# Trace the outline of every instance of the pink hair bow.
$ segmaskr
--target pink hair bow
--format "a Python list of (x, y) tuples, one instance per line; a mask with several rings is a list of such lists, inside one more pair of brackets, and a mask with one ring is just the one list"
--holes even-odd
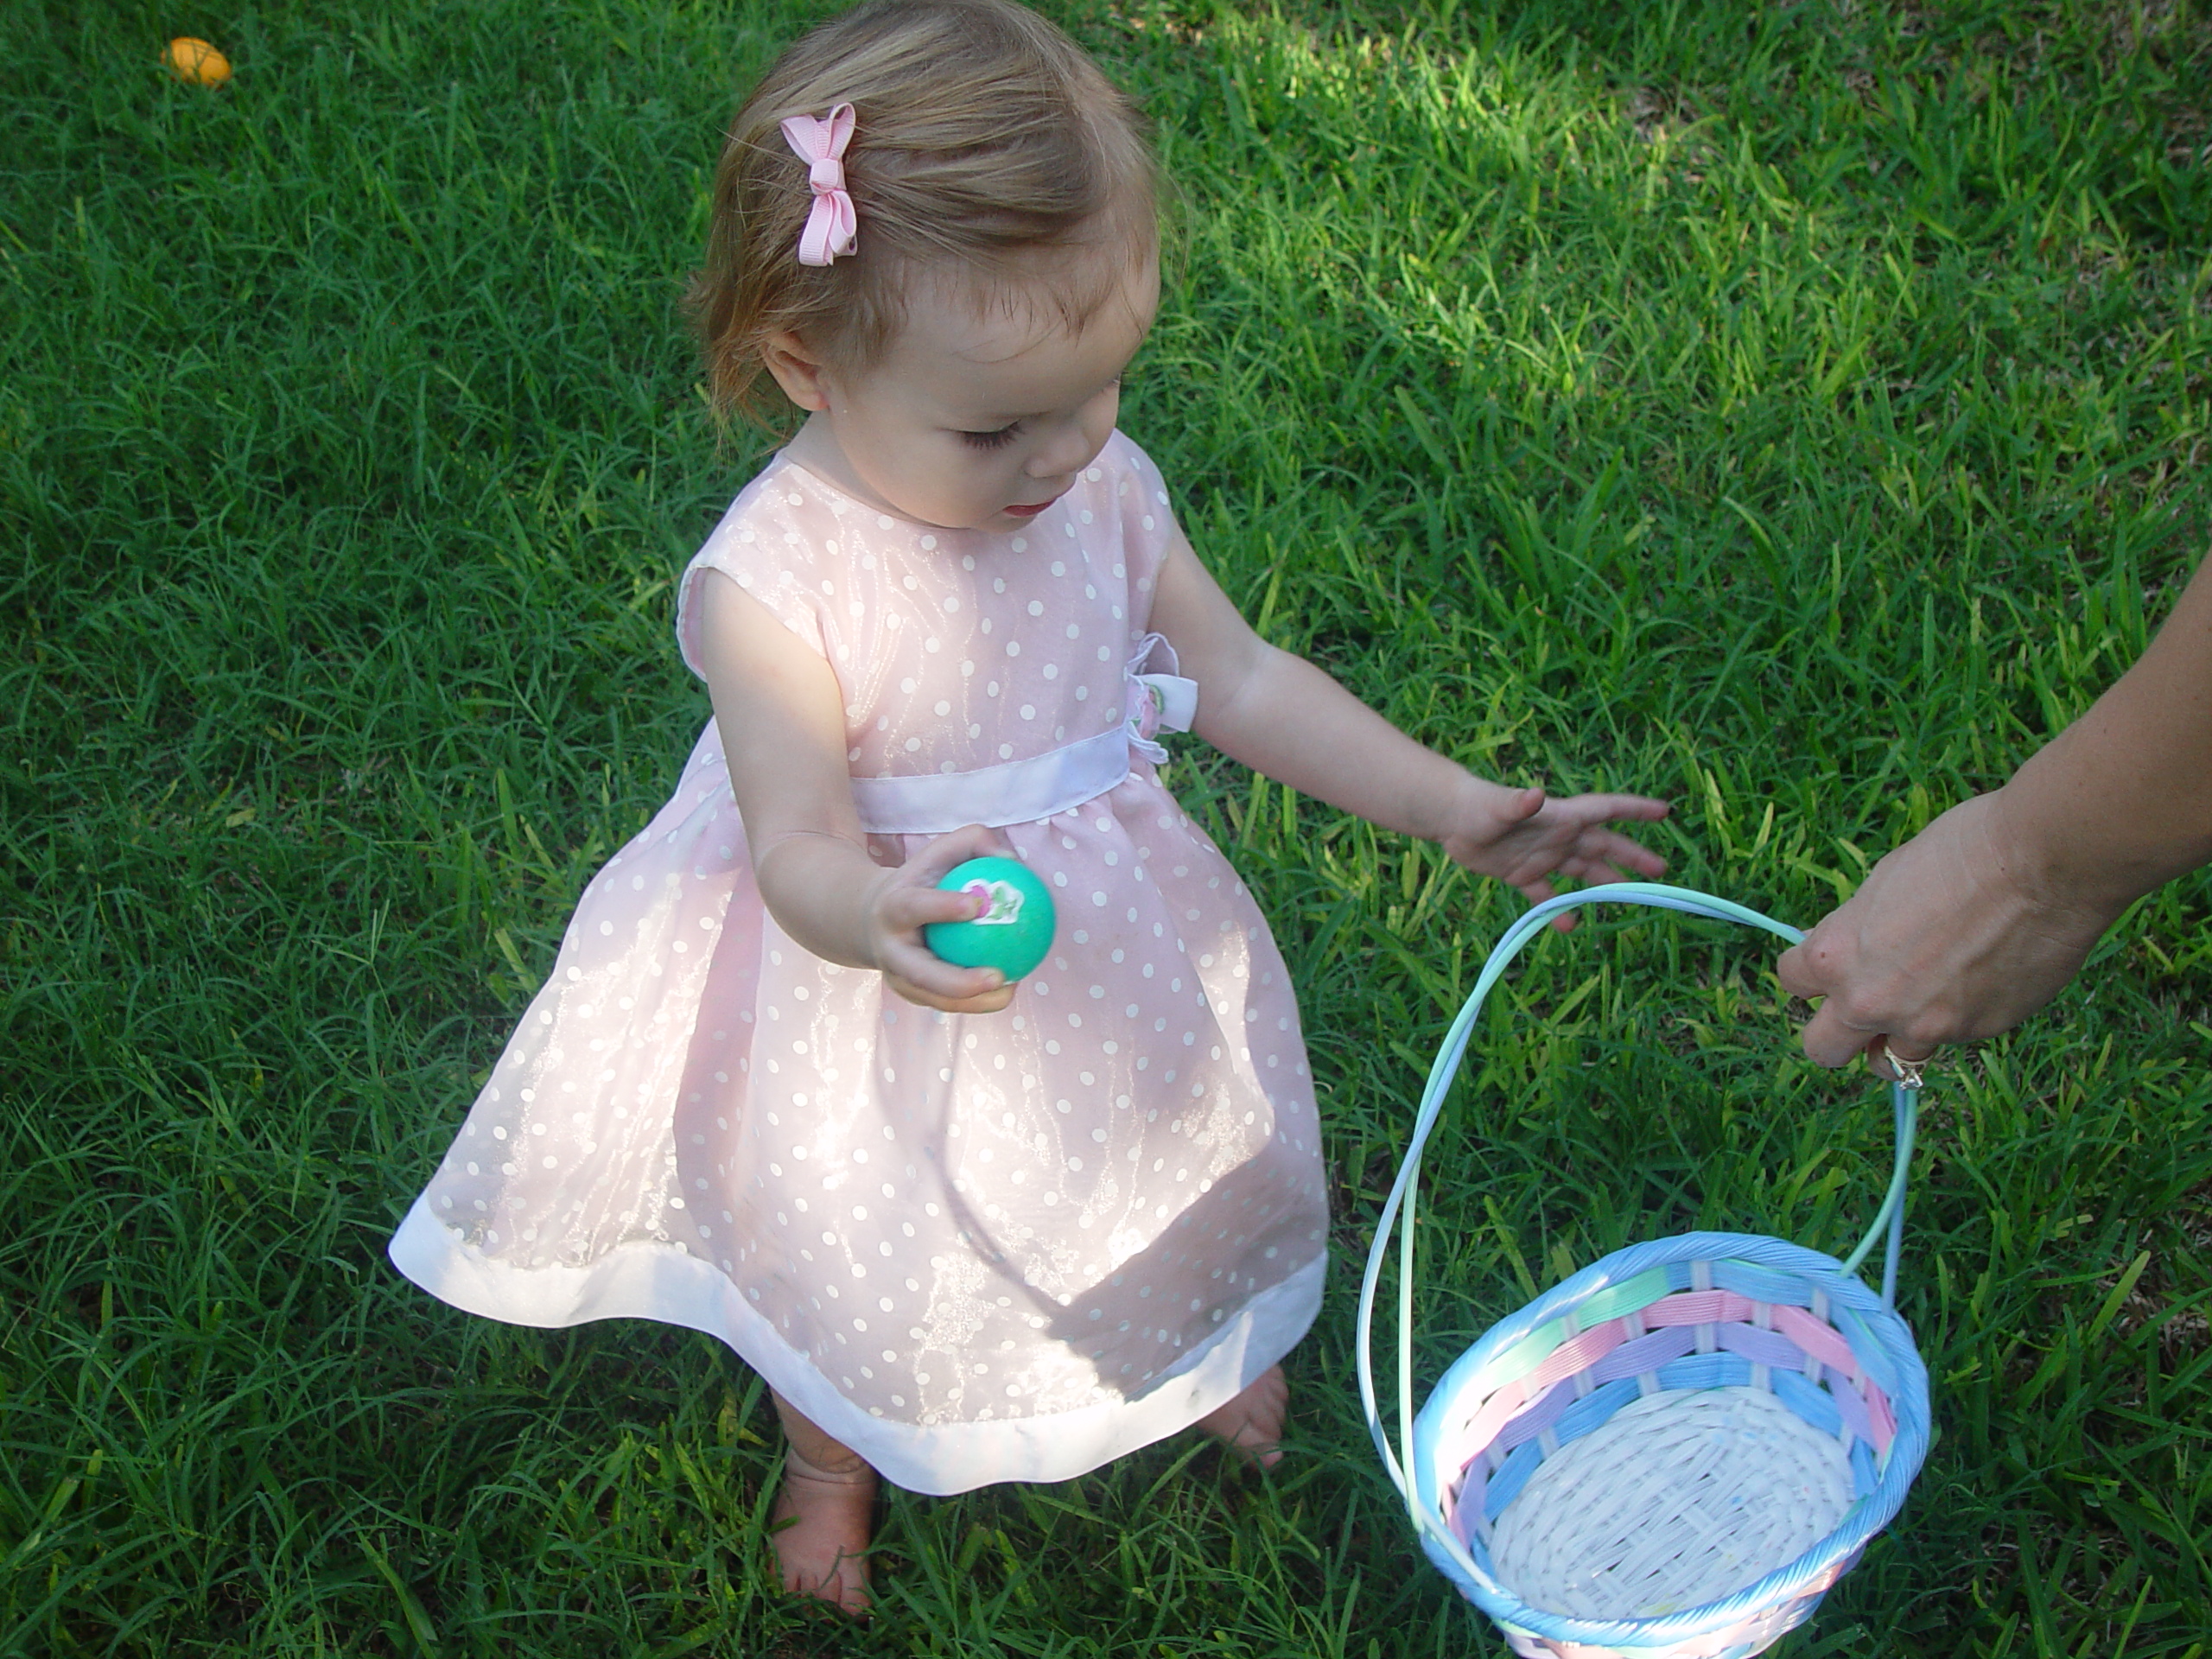
[(842, 158), (854, 131), (855, 108), (849, 101), (834, 106), (825, 121), (802, 115), (783, 120), (781, 129), (791, 150), (810, 165), (810, 185), (813, 194), (811, 209), (798, 245), (797, 257), (803, 265), (830, 266), (838, 256), (852, 256), (856, 248), (856, 213), (846, 188)]

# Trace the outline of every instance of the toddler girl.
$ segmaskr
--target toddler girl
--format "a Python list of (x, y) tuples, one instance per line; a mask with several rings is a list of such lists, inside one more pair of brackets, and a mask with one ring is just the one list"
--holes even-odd
[[(1115, 424), (1119, 378), (1151, 324), (1159, 292), (1154, 168), (1135, 112), (1063, 34), (1008, 0), (882, 0), (816, 29), (783, 56), (739, 114), (715, 181), (709, 261), (694, 293), (716, 397), (755, 410), (773, 384), (806, 421), (728, 510), (683, 576), (677, 631), (715, 706), (671, 802), (588, 886), (547, 982), (391, 1249), (404, 1274), (458, 1307), (534, 1325), (641, 1315), (718, 1336), (770, 1382), (789, 1442), (775, 1543), (787, 1585), (859, 1610), (876, 1473), (925, 1493), (1066, 1478), (1195, 1423), (1268, 1462), (1286, 1410), (1280, 1359), (1312, 1322), (1322, 1290), (1325, 1209), (1319, 1134), (1291, 985), (1253, 898), (1156, 779), (1158, 728), (1188, 729), (1255, 768), (1542, 897), (1550, 875), (1656, 874), (1662, 861), (1604, 826), (1666, 810), (1633, 796), (1559, 800), (1481, 780), (1398, 733), (1313, 667), (1254, 636), (1179, 533), (1160, 475)], [(1052, 954), (1020, 983), (935, 958), (919, 928), (977, 914), (980, 900), (933, 886), (957, 861), (1010, 852), (1052, 884), (1059, 918)]]

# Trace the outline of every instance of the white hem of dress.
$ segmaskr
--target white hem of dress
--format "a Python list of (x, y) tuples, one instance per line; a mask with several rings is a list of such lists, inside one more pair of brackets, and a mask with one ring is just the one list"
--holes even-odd
[(701, 1331), (731, 1347), (778, 1392), (824, 1431), (862, 1456), (887, 1480), (909, 1491), (943, 1497), (1007, 1480), (1039, 1483), (1067, 1480), (1188, 1427), (1255, 1382), (1302, 1338), (1319, 1312), (1325, 1255), (1256, 1296), (1169, 1376), (1141, 1396), (1039, 1417), (920, 1425), (874, 1416), (853, 1404), (750, 1305), (721, 1270), (677, 1246), (638, 1242), (619, 1247), (588, 1267), (516, 1268), (486, 1257), (416, 1200), (387, 1249), (401, 1274), (432, 1295), (463, 1311), (513, 1324), (556, 1329), (616, 1316), (644, 1318)]

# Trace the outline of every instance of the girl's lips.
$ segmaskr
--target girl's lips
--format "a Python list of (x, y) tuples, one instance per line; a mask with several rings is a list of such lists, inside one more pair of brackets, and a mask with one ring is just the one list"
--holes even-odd
[(1058, 499), (1057, 496), (1046, 501), (1033, 505), (1007, 506), (1003, 511), (1010, 516), (1023, 518), (1032, 517), (1042, 512)]

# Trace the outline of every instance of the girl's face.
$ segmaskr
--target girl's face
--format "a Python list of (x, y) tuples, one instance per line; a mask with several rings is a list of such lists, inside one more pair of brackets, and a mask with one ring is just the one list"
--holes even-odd
[(947, 528), (1008, 531), (1019, 529), (1071, 486), (1106, 442), (1116, 422), (1120, 375), (1148, 333), (1159, 300), (1157, 258), (1148, 256), (1128, 269), (1101, 305), (1076, 330), (1048, 306), (994, 306), (981, 313), (969, 295), (931, 282), (915, 295), (902, 331), (880, 361), (857, 374), (841, 372), (812, 357), (795, 335), (779, 335), (770, 342), (769, 367), (793, 401), (814, 412), (791, 448), (794, 458), (863, 501), (911, 520)]

